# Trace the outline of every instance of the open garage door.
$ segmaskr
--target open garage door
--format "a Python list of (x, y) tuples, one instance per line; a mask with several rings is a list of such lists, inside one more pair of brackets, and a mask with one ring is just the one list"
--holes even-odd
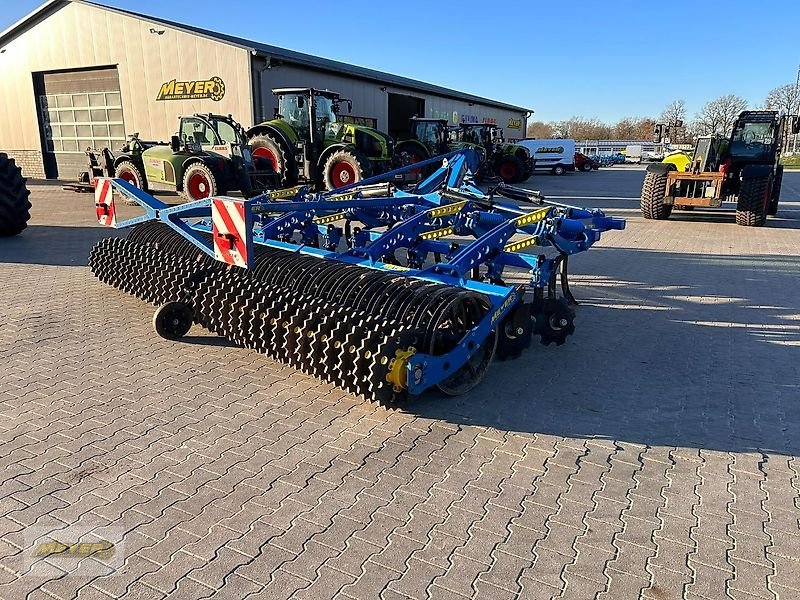
[(418, 97), (400, 94), (388, 93), (388, 131), (389, 135), (396, 139), (407, 138), (410, 130), (410, 118), (414, 116), (425, 117), (425, 103), (424, 99)]
[(118, 151), (126, 139), (118, 74), (115, 67), (33, 74), (37, 97), (46, 176), (52, 178), (75, 179), (80, 171), (86, 171), (86, 160), (84, 152), (87, 147), (100, 149), (106, 146)]

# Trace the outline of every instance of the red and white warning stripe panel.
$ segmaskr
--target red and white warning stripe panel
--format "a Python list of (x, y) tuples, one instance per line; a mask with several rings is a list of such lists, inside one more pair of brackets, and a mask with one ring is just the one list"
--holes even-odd
[(227, 198), (212, 198), (212, 230), (215, 258), (225, 263), (246, 268), (250, 267), (252, 259), (252, 248), (249, 241), (249, 235), (252, 229), (252, 220), (249, 213), (246, 209), (244, 201)]
[(95, 188), (95, 195), (96, 213), (98, 221), (101, 225), (114, 227), (116, 224), (116, 215), (112, 182), (110, 178), (95, 178), (94, 182)]

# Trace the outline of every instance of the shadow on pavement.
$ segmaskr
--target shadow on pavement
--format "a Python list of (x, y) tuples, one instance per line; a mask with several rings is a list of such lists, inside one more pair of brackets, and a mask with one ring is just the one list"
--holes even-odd
[(86, 266), (91, 249), (99, 240), (110, 237), (125, 237), (129, 231), (111, 229), (98, 226), (89, 227), (73, 226), (29, 225), (22, 233), (14, 237), (0, 238), (0, 262), (10, 263), (64, 266)]
[[(463, 397), (451, 398), (432, 390), (407, 405), (406, 410), (427, 417), (512, 431), (574, 437), (613, 439), (648, 445), (685, 446), (737, 452), (758, 451), (797, 455), (800, 451), (800, 305), (797, 300), (800, 257), (699, 255), (601, 248), (592, 251), (580, 262), (579, 271), (595, 275), (575, 277), (574, 290), (579, 300), (576, 333), (562, 347), (540, 345), (537, 339), (519, 359), (493, 363), (481, 385)], [(622, 280), (619, 272), (628, 271)]]

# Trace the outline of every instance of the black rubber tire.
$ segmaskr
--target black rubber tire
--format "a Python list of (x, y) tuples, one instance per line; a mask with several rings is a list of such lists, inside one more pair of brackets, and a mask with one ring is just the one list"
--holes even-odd
[(296, 184), (298, 180), (298, 170), (295, 158), (290, 150), (277, 139), (268, 133), (264, 133), (254, 136), (248, 141), (254, 156), (259, 156), (255, 153), (262, 147), (275, 157), (278, 164), (273, 166), (279, 177), (281, 187), (290, 187)]
[(563, 166), (559, 165), (558, 165), (552, 169), (552, 174), (560, 176), (566, 174), (566, 170)]
[[(513, 155), (508, 155), (498, 159), (496, 166), (496, 174), (507, 184), (514, 184), (524, 182), (525, 170), (525, 165), (519, 158)], [(511, 174), (511, 170), (508, 171), (509, 175), (504, 176), (503, 172), (505, 167), (511, 169), (513, 166), (513, 174)]]
[(664, 199), (667, 189), (667, 173), (652, 172), (648, 171), (645, 175), (642, 188), (640, 200), (640, 207), (642, 215), (645, 219), (661, 220), (665, 220), (669, 218), (672, 212), (673, 206), (664, 203)]
[[(202, 163), (194, 163), (185, 169), (183, 180), (183, 187), (180, 194), (188, 201), (193, 201), (221, 194), (222, 192), (219, 187), (213, 172), (209, 167)], [(192, 175), (196, 175), (201, 173), (205, 178), (209, 187), (208, 195), (202, 196), (198, 194), (194, 194), (187, 189), (187, 185)]]
[(122, 178), (127, 180), (124, 175), (128, 175), (135, 180), (133, 181), (128, 180), (133, 185), (147, 192), (147, 184), (146, 179), (140, 168), (134, 163), (132, 161), (124, 160), (119, 163), (116, 167), (114, 173), (114, 178)]
[(153, 317), (153, 327), (157, 334), (164, 339), (175, 340), (179, 339), (187, 334), (193, 323), (193, 311), (192, 307), (184, 303), (178, 302), (168, 302), (157, 309)]
[(27, 227), (27, 223), (30, 218), (30, 212), (29, 191), (26, 186), (26, 179), (22, 175), (21, 170), (16, 164), (13, 158), (9, 158), (7, 154), (0, 152), (0, 237), (7, 237), (17, 235)]
[[(133, 185), (147, 192), (147, 183), (144, 175), (135, 163), (128, 161), (121, 161), (116, 167), (114, 173), (114, 178), (123, 178)], [(127, 205), (136, 205), (137, 203), (126, 196), (122, 196), (123, 202)], [(122, 176), (127, 175), (136, 181), (131, 181), (127, 178)]]
[[(341, 149), (332, 153), (325, 162), (323, 170), (323, 182), (325, 189), (330, 190), (357, 182), (370, 177), (371, 171), (369, 161), (358, 153), (354, 151), (345, 149)], [(342, 172), (338, 176), (334, 173), (335, 167), (340, 164), (349, 165), (351, 169), (346, 171), (348, 174), (348, 179), (344, 180)], [(350, 171), (352, 171), (352, 181), (348, 180), (351, 177)]]
[(784, 169), (783, 165), (779, 165), (776, 170), (776, 172), (772, 183), (771, 198), (767, 213), (770, 216), (774, 216), (777, 214), (782, 184)]
[(771, 176), (759, 176), (742, 179), (737, 200), (736, 217), (736, 223), (741, 226), (754, 227), (763, 226), (766, 220), (770, 199)]
[(587, 161), (583, 163), (582, 168), (581, 170), (585, 172), (591, 172), (593, 169), (591, 161)]

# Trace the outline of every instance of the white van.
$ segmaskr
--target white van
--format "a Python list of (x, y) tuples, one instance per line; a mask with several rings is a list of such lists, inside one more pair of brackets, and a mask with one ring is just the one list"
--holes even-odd
[(534, 163), (534, 170), (546, 170), (558, 175), (562, 175), (567, 171), (575, 171), (574, 159), (576, 148), (575, 139), (523, 139), (517, 143), (524, 146), (530, 150)]

